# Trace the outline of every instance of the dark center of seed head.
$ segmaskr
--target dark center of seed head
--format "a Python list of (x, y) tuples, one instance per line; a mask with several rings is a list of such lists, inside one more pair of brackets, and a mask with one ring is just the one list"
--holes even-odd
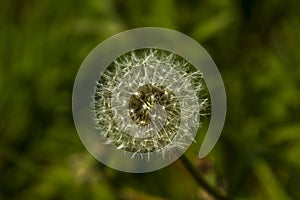
[(164, 109), (168, 115), (168, 111), (172, 110), (171, 106), (175, 102), (173, 99), (174, 95), (173, 93), (162, 86), (155, 86), (148, 84), (147, 84), (138, 88), (137, 92), (136, 92), (130, 97), (129, 104), (129, 113), (132, 120), (138, 125), (145, 126), (149, 124), (151, 120), (150, 116), (150, 111), (153, 106), (158, 104), (159, 105)]

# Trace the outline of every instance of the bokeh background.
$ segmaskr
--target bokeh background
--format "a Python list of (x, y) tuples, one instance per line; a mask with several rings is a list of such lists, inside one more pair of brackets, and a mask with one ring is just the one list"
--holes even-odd
[(237, 199), (272, 199), (277, 200), (300, 199), (300, 65), (300, 3), (296, 0), (184, 0), (88, 0), (84, 1), (64, 0), (39, 1), (35, 0), (2, 0), (0, 4), (0, 199), (109, 199), (136, 200), (173, 199), (213, 199), (198, 185), (179, 160), (159, 171), (143, 174), (129, 174), (113, 170), (101, 164), (90, 155), (81, 143), (73, 123), (71, 107), (71, 96), (73, 84), (77, 71), (85, 57), (100, 42), (115, 34), (128, 29), (146, 26), (156, 26), (170, 28), (184, 33), (198, 41), (210, 54), (219, 68), (224, 80), (228, 101), (227, 119), (220, 139), (212, 152), (204, 160), (198, 160), (197, 155), (201, 141), (191, 146), (186, 154), (196, 169), (216, 188)]

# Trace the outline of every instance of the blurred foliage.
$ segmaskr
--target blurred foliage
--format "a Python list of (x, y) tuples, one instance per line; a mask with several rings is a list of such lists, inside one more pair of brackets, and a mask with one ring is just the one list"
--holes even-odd
[(163, 199), (209, 199), (206, 194), (194, 181), (178, 160), (162, 170), (145, 174), (127, 174), (107, 168), (90, 156), (80, 141), (73, 124), (71, 109), (71, 94), (74, 79), (81, 63), (92, 48), (107, 38), (124, 30), (145, 26), (157, 26), (175, 29), (192, 37), (204, 46), (215, 61), (223, 77), (227, 91), (228, 105), (227, 117), (223, 133), (213, 152), (203, 160), (198, 160), (197, 153), (201, 143), (193, 144), (187, 152), (188, 157), (204, 176), (214, 185), (237, 199), (300, 199), (300, 126), (299, 122), (300, 102), (300, 11), (300, 3), (295, 0), (280, 1), (276, 0), (188, 0), (184, 1), (174, 0), (98, 0), (76, 1), (2, 0), (0, 4), (0, 130), (0, 199), (122, 199), (127, 200), (142, 199), (146, 200)]

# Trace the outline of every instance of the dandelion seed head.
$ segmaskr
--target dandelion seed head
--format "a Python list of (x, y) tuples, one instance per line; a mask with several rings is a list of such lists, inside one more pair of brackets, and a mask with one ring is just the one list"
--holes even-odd
[(193, 68), (193, 66), (179, 56), (172, 53), (157, 49), (143, 49), (145, 50), (133, 51), (123, 55), (118, 58), (107, 68), (99, 79), (95, 90), (94, 103), (95, 122), (97, 127), (107, 134), (101, 134), (106, 139), (106, 143), (115, 145), (117, 149), (124, 151), (133, 152), (132, 156), (148, 154), (154, 152), (160, 152), (163, 158), (168, 153), (175, 149), (183, 149), (188, 146), (200, 124), (200, 116), (206, 107), (206, 100), (200, 99), (200, 94), (204, 88), (201, 73)]

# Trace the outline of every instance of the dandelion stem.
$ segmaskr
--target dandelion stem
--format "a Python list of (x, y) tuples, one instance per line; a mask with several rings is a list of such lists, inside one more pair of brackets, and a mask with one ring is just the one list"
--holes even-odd
[(216, 189), (211, 186), (200, 174), (194, 167), (187, 157), (183, 154), (180, 158), (180, 159), (182, 163), (189, 172), (194, 179), (197, 183), (200, 186), (204, 189), (214, 197), (217, 199), (224, 200), (230, 200), (232, 199), (223, 195)]

